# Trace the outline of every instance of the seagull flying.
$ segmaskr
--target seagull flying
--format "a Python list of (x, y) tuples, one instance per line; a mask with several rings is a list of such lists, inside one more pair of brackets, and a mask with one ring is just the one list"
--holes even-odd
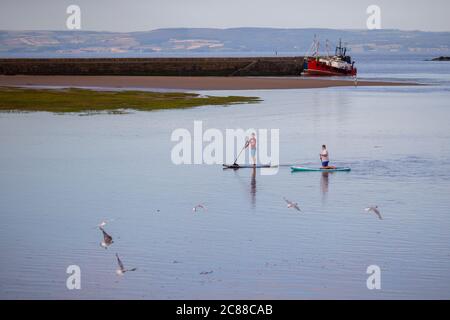
[(136, 271), (137, 269), (138, 268), (126, 269), (125, 268), (117, 253), (116, 252), (116, 256), (119, 267), (120, 268), (116, 270), (116, 274), (120, 276), (122, 276), (125, 272), (132, 271)]
[(371, 211), (377, 215), (380, 220), (382, 220), (383, 219), (380, 212), (378, 208), (378, 206), (372, 206), (365, 208), (366, 213), (367, 212), (371, 212)]
[(209, 271), (204, 271), (200, 272), (200, 275), (205, 275), (213, 273), (213, 270)]
[(103, 220), (98, 226), (98, 227), (102, 227), (106, 226), (106, 225), (108, 221), (107, 220)]
[(202, 209), (206, 211), (207, 209), (203, 204), (199, 204), (195, 206), (194, 206), (192, 210), (194, 211), (192, 212), (196, 212), (197, 210)]
[(107, 249), (108, 245), (109, 246), (114, 242), (112, 237), (101, 227), (98, 228), (102, 231), (103, 236), (103, 240), (100, 244), (100, 246), (106, 249)]
[(105, 227), (107, 223), (114, 221), (116, 219), (104, 219), (106, 220), (102, 220), (96, 227)]
[(298, 205), (298, 203), (290, 201), (287, 199), (283, 197), (284, 200), (287, 204), (287, 208), (293, 208), (297, 210), (297, 211), (301, 211)]

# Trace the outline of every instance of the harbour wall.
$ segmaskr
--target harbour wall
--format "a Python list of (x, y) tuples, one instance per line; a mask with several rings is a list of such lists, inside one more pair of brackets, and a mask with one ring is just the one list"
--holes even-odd
[(303, 57), (215, 57), (213, 58), (89, 58), (25, 59), (0, 59), (0, 75), (101, 75), (154, 76), (298, 76), (303, 70)]

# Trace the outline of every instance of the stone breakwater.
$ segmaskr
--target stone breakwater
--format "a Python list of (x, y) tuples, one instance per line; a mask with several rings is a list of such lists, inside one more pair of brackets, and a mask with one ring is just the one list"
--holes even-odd
[(303, 70), (303, 57), (215, 57), (213, 58), (85, 58), (63, 59), (0, 59), (0, 75), (109, 75), (132, 76), (298, 76)]

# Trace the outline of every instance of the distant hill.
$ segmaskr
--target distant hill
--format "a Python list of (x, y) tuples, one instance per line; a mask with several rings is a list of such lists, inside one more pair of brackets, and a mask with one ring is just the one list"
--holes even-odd
[(445, 55), (450, 53), (450, 32), (432, 32), (389, 30), (357, 30), (246, 28), (215, 29), (211, 28), (174, 28), (172, 29), (160, 29), (143, 32), (117, 33), (113, 32), (73, 31), (0, 31), (0, 57), (108, 57), (139, 56), (216, 55), (241, 55), (257, 53), (264, 53), (268, 55), (281, 54), (304, 55), (314, 39), (314, 35), (318, 36), (322, 44), (322, 50), (325, 51), (325, 40), (330, 39), (331, 52), (334, 45), (341, 37), (352, 53), (373, 52), (406, 52), (440, 54)]

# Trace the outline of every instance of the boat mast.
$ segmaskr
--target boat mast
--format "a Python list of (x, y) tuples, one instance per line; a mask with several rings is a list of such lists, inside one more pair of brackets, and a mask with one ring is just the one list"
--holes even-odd
[(338, 49), (338, 55), (341, 56), (343, 55), (342, 41), (340, 37), (339, 41), (339, 45), (337, 49)]
[(337, 56), (345, 56), (346, 54), (346, 50), (347, 50), (346, 48), (342, 46), (342, 41), (340, 37), (339, 41), (339, 45), (336, 47), (335, 54)]
[(330, 40), (326, 39), (326, 47), (327, 57), (331, 56), (330, 55), (330, 50), (328, 49), (330, 49), (329, 45), (329, 41)]
[(314, 57), (318, 57), (320, 48), (320, 42), (316, 37), (315, 35), (314, 40), (313, 48), (314, 50), (313, 55)]

